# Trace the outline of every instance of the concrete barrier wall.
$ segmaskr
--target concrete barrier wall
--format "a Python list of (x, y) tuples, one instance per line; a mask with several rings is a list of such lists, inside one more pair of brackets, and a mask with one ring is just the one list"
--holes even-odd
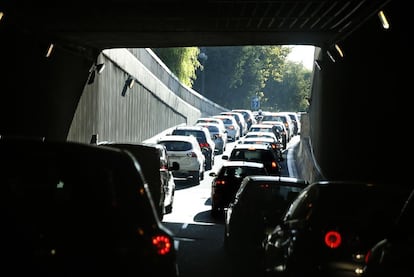
[(317, 163), (312, 150), (312, 145), (310, 137), (310, 129), (309, 114), (301, 114), (301, 127), (300, 140), (294, 152), (295, 158), (294, 156), (295, 161), (296, 169), (298, 176), (299, 177), (306, 180), (310, 182), (325, 180), (325, 178), (320, 168)]
[[(193, 124), (200, 117), (217, 114), (228, 109), (220, 106), (191, 89), (181, 84), (178, 80), (150, 49), (128, 49), (122, 48), (106, 50), (102, 52), (98, 59), (98, 63), (105, 63), (105, 68), (102, 74), (97, 74), (92, 84), (86, 84), (71, 126), (67, 140), (73, 141), (89, 142), (92, 135), (98, 135), (98, 141), (140, 142), (153, 137), (167, 129), (180, 124)], [(135, 83), (132, 88), (127, 88), (126, 81), (132, 79)]]

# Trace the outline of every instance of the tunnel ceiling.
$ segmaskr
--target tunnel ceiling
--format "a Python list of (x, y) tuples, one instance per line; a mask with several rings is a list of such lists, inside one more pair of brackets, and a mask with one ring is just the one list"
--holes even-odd
[(375, 16), (378, 11), (391, 0), (383, 0), (371, 1), (352, 0), (296, 1), (285, 0), (275, 1), (226, 0), (208, 1), (148, 0), (78, 1), (3, 1), (0, 7), (4, 14), (2, 24), (23, 33), (31, 33), (43, 38), (70, 45), (90, 47), (98, 49), (119, 48), (190, 46), (255, 45), (278, 44), (305, 44), (321, 46), (333, 44), (347, 37), (370, 17)]

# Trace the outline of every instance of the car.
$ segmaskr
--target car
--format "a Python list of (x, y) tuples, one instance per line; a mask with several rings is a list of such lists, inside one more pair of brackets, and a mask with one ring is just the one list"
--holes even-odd
[(247, 109), (232, 109), (233, 112), (237, 112), (242, 113), (244, 117), (247, 124), (247, 129), (249, 129), (252, 124), (256, 124), (257, 122), (254, 114), (251, 110)]
[(301, 124), (299, 116), (297, 112), (283, 112), (290, 116), (291, 119), (294, 125), (294, 130), (293, 134), (295, 135), (299, 135), (301, 130)]
[(283, 112), (264, 112), (262, 118), (260, 122), (262, 124), (271, 124), (275, 121), (282, 121), (285, 126), (287, 133), (287, 142), (291, 141), (290, 140), (294, 135), (294, 125), (289, 115)]
[(211, 135), (211, 139), (214, 141), (215, 145), (215, 153), (216, 155), (223, 154), (223, 153), (226, 149), (227, 143), (227, 131), (225, 131), (225, 128), (221, 129), (219, 124), (211, 122), (212, 123), (204, 123), (200, 122), (195, 124), (197, 126), (201, 126), (206, 127), (209, 131)]
[(322, 276), (357, 276), (363, 272), (365, 254), (373, 244), (384, 237), (389, 231), (391, 226), (398, 214), (412, 189), (409, 185), (401, 183), (371, 183), (355, 181), (337, 180), (326, 180), (312, 183), (303, 189), (290, 205), (282, 220), (265, 238), (262, 244), (264, 273), (269, 276)]
[(410, 194), (395, 222), (392, 224), (390, 232), (372, 246), (367, 253), (365, 257), (365, 264), (363, 272), (360, 276), (367, 277), (405, 276), (412, 276), (414, 272), (412, 265), (412, 254), (414, 247), (414, 228), (412, 221), (414, 214), (414, 189)]
[(240, 138), (241, 136), (241, 130), (239, 125), (234, 117), (229, 115), (213, 115), (212, 117), (214, 118), (221, 119), (223, 122), (226, 128), (228, 136), (228, 141), (230, 141), (234, 142)]
[[(266, 136), (254, 136), (246, 137), (250, 134), (249, 133), (244, 137), (237, 142), (240, 144), (260, 144), (269, 145), (273, 150), (276, 154), (280, 162), (284, 160), (283, 153), (283, 147), (282, 143), (273, 136), (274, 137)], [(273, 135), (272, 133), (268, 132), (264, 132), (262, 133)], [(253, 132), (251, 133), (255, 133), (257, 132)]]
[(141, 166), (145, 180), (148, 182), (150, 190), (160, 218), (162, 220), (164, 214), (172, 213), (172, 208), (175, 191), (175, 184), (172, 171), (179, 169), (178, 163), (174, 162), (170, 164), (167, 150), (164, 145), (159, 144), (139, 143), (104, 142), (99, 142), (98, 145), (129, 150), (139, 162)]
[(194, 136), (180, 135), (173, 135), (169, 134), (162, 137), (158, 138), (157, 143), (164, 145), (166, 147), (169, 158), (171, 162), (177, 162), (179, 166), (179, 170), (174, 170), (173, 173), (174, 179), (179, 178), (184, 178), (191, 181), (194, 185), (199, 185), (200, 181), (204, 179), (205, 167), (205, 157), (201, 150), (199, 143)]
[(222, 119), (215, 118), (210, 116), (211, 117), (201, 117), (196, 119), (195, 125), (197, 125), (199, 123), (215, 123), (219, 125), (219, 127), (226, 135), (227, 137), (227, 130), (225, 125)]
[(250, 175), (244, 178), (235, 196), (224, 211), (224, 246), (226, 251), (232, 256), (237, 255), (237, 260), (245, 262), (255, 263), (256, 266), (260, 266), (260, 260), (254, 260), (260, 257), (261, 244), (268, 230), (272, 229), (281, 221), (282, 217), (289, 205), (302, 189), (309, 184), (306, 180), (291, 177), (277, 176)]
[(279, 162), (279, 158), (274, 151), (271, 146), (267, 145), (259, 144), (235, 144), (229, 155), (226, 153), (222, 155), (222, 159), (226, 160), (241, 161), (245, 161), (260, 162), (264, 164), (270, 176), (271, 175), (275, 175), (279, 176), (280, 174), (281, 166)]
[(222, 214), (227, 206), (232, 200), (240, 185), (244, 177), (251, 175), (269, 175), (263, 163), (258, 162), (236, 161), (225, 161), (217, 171), (218, 172), (210, 172), (209, 176), (213, 177), (211, 185), (211, 215), (216, 216)]
[(275, 121), (271, 123), (261, 124), (263, 123), (254, 124), (250, 127), (249, 132), (259, 132), (257, 131), (264, 132), (262, 131), (270, 132), (274, 133), (277, 138), (281, 139), (283, 147), (285, 150), (287, 147), (287, 142), (288, 142), (286, 129), (283, 123), (279, 121)]
[(33, 138), (1, 137), (0, 142), (0, 166), (2, 170), (0, 214), (2, 219), (2, 228), (0, 228), (0, 243), (5, 254), (1, 259), (0, 264), (6, 275), (21, 276), (101, 276), (109, 274), (115, 276), (165, 276), (178, 277), (177, 251), (172, 232), (159, 220), (148, 184), (145, 180), (140, 164), (128, 150), (105, 147), (83, 143), (49, 140), (42, 138)]
[(208, 129), (202, 126), (188, 125), (178, 126), (173, 129), (171, 133), (173, 135), (181, 135), (194, 136), (197, 140), (199, 144), (203, 154), (205, 157), (205, 170), (211, 170), (214, 164), (215, 154), (216, 150), (215, 149), (215, 142), (211, 139), (211, 135)]
[(240, 137), (244, 136), (247, 132), (248, 131), (247, 122), (246, 122), (243, 114), (239, 112), (229, 111), (224, 111), (226, 112), (221, 112), (220, 115), (230, 115), (234, 117), (240, 128)]
[(249, 131), (243, 138), (243, 139), (248, 138), (261, 138), (265, 137), (270, 138), (275, 142), (280, 142), (278, 137), (272, 132), (266, 131)]

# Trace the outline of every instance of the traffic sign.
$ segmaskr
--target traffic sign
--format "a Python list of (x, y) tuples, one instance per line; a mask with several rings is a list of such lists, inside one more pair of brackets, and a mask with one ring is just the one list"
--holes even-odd
[(258, 110), (260, 107), (260, 102), (259, 97), (255, 96), (253, 98), (252, 96), (251, 103), (251, 109), (254, 110)]

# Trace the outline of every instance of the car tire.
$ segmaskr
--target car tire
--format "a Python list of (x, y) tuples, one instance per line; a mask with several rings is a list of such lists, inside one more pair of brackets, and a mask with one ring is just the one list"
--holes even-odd
[(201, 178), (203, 174), (204, 173), (201, 173), (197, 171), (196, 171), (192, 173), (194, 185), (199, 185), (200, 183)]

